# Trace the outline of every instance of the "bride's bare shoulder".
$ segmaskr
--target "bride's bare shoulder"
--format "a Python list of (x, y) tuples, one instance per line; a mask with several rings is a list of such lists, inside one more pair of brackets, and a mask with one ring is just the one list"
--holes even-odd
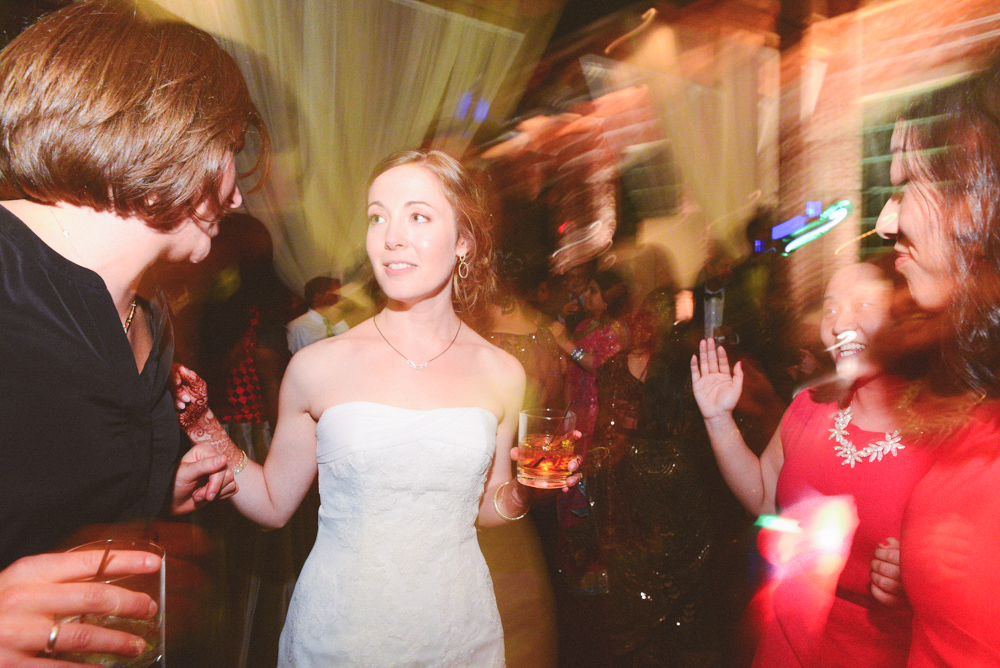
[(286, 373), (294, 373), (307, 376), (316, 373), (327, 373), (331, 367), (341, 366), (346, 362), (356, 359), (372, 346), (374, 340), (374, 329), (371, 324), (371, 320), (367, 320), (341, 334), (321, 340), (303, 348), (294, 355)]

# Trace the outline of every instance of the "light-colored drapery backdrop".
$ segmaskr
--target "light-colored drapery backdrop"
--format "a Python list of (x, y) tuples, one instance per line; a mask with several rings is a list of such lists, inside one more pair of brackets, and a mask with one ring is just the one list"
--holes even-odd
[(731, 35), (707, 33), (660, 23), (645, 31), (628, 50), (620, 49), (614, 61), (585, 56), (592, 87), (603, 93), (636, 84), (648, 85), (656, 107), (684, 195), (682, 203), (675, 215), (644, 220), (636, 242), (659, 247), (673, 258), (681, 286), (694, 285), (711, 241), (720, 241), (737, 256), (749, 252), (743, 230), (758, 205), (773, 205), (777, 202), (778, 176), (777, 167), (778, 51), (765, 45), (762, 35), (744, 33)]
[[(483, 121), (496, 123), (509, 115), (560, 14), (563, 0), (535, 0), (528, 9), (504, 0), (136, 0), (159, 7), (213, 33), (237, 59), (276, 144), (271, 177), (263, 188), (246, 198), (246, 208), (271, 229), (279, 274), (295, 290), (316, 274), (340, 274), (364, 260), (364, 192), (371, 168), (391, 151), (418, 146), (431, 135), (435, 144), (460, 155)], [(711, 236), (738, 246), (739, 229), (752, 211), (756, 192), (763, 203), (773, 203), (776, 195), (776, 90), (765, 84), (777, 61), (777, 52), (750, 39), (688, 34), (661, 24), (642, 35), (631, 48), (615, 54), (625, 69), (645, 70), (689, 198), (681, 216), (648, 222), (647, 241), (671, 240), (665, 249), (689, 266), (678, 266), (683, 279), (697, 271), (705, 243)]]
[[(519, 91), (559, 17), (561, 3), (545, 2), (548, 12), (490, 21), (412, 0), (138, 0), (156, 6), (214, 34), (237, 60), (271, 133), (275, 148), (272, 175), (262, 189), (246, 197), (246, 209), (269, 226), (275, 245), (275, 263), (281, 277), (295, 290), (314, 275), (343, 273), (362, 261), (366, 223), (364, 197), (370, 170), (392, 151), (419, 146), (429, 134), (437, 136), (435, 143), (456, 154), (464, 151), (482, 121), (502, 119), (517, 102)], [(481, 11), (502, 2), (476, 2)], [(480, 11), (489, 18), (497, 12)]]

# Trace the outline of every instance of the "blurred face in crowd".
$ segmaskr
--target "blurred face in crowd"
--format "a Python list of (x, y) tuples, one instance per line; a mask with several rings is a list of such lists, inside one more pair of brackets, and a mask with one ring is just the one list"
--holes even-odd
[(535, 294), (535, 301), (539, 304), (546, 304), (550, 298), (549, 286), (547, 281), (541, 281), (538, 285)]
[[(205, 259), (210, 252), (212, 240), (219, 232), (219, 221), (210, 219), (210, 204), (204, 202), (195, 209), (196, 216), (183, 221), (179, 226), (166, 233), (174, 236), (174, 243), (166, 259), (173, 261), (188, 261), (196, 263)], [(235, 209), (242, 205), (242, 194), (237, 184), (234, 156), (230, 155), (226, 165), (220, 187), (220, 200), (224, 202), (229, 209)]]
[(891, 282), (886, 279), (877, 268), (869, 264), (857, 263), (843, 268), (833, 275), (827, 287), (824, 297), (820, 332), (823, 344), (829, 351), (836, 366), (838, 375), (847, 380), (874, 376), (878, 371), (867, 352), (868, 346), (876, 334), (888, 320), (893, 293)]
[(369, 190), (367, 250), (379, 285), (390, 299), (411, 303), (443, 293), (450, 300), (450, 283), (458, 255), (467, 252), (467, 242), (459, 237), (455, 211), (434, 173), (419, 164), (404, 164), (387, 170), (374, 180)]
[(583, 265), (579, 265), (566, 271), (563, 278), (563, 285), (572, 299), (582, 294), (587, 287), (587, 270)]
[(654, 294), (653, 298), (648, 298), (642, 302), (629, 319), (629, 333), (635, 348), (646, 348), (656, 346), (665, 333), (672, 329), (675, 318), (675, 311), (672, 298)]
[(600, 287), (597, 282), (592, 280), (589, 283), (584, 294), (584, 306), (588, 314), (595, 317), (599, 317), (607, 308), (607, 304), (604, 300)]
[(658, 329), (656, 315), (650, 307), (645, 304), (641, 304), (637, 310), (633, 313), (629, 319), (629, 332), (632, 342), (636, 348), (643, 348), (651, 345), (662, 331)]
[(316, 295), (313, 304), (314, 307), (323, 307), (336, 305), (340, 300), (340, 292), (341, 286), (339, 282), (334, 282), (324, 291)]
[(706, 277), (706, 286), (711, 290), (717, 290), (728, 284), (732, 277), (733, 269), (733, 260), (720, 248), (713, 249), (706, 261), (705, 269)]
[(948, 255), (942, 217), (944, 214), (942, 196), (930, 179), (919, 153), (910, 150), (912, 143), (908, 123), (898, 122), (891, 141), (892, 160), (890, 174), (892, 184), (900, 188), (887, 203), (880, 214), (876, 227), (880, 235), (887, 238), (895, 238), (896, 268), (906, 279), (911, 293), (916, 303), (925, 310), (938, 311), (942, 310), (955, 286), (955, 276)]

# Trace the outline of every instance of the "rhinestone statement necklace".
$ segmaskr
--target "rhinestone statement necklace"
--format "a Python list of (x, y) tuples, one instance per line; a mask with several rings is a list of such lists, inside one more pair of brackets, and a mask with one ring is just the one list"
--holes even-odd
[(458, 328), (452, 340), (442, 352), (432, 358), (421, 364), (416, 363), (408, 358), (394, 346), (393, 346), (381, 331), (377, 323), (377, 319), (372, 317), (372, 321), (377, 331), (390, 348), (402, 357), (403, 357), (409, 367), (416, 370), (420, 370), (426, 368), (429, 363), (437, 359), (446, 353), (456, 341), (462, 325), (462, 321), (460, 319)]
[(835, 448), (837, 456), (843, 458), (842, 464), (849, 465), (852, 469), (867, 457), (869, 463), (882, 460), (885, 455), (891, 453), (893, 457), (897, 456), (897, 451), (906, 448), (900, 442), (901, 438), (899, 429), (890, 434), (886, 431), (884, 440), (873, 442), (859, 451), (848, 437), (846, 429), (853, 417), (850, 407), (839, 411), (834, 420), (834, 428), (830, 429), (830, 439), (835, 439), (838, 444)]

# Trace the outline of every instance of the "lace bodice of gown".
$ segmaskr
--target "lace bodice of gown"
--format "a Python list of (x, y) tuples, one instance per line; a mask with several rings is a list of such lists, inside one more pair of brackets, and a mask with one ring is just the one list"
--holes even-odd
[(411, 410), (362, 401), (334, 406), (323, 413), (317, 426), (317, 455), (321, 501), (318, 537), (296, 586), (281, 643), (281, 666), (503, 666), (502, 633), (489, 574), (476, 540), (475, 520), (496, 444), (497, 417), (484, 409), (471, 407)]

